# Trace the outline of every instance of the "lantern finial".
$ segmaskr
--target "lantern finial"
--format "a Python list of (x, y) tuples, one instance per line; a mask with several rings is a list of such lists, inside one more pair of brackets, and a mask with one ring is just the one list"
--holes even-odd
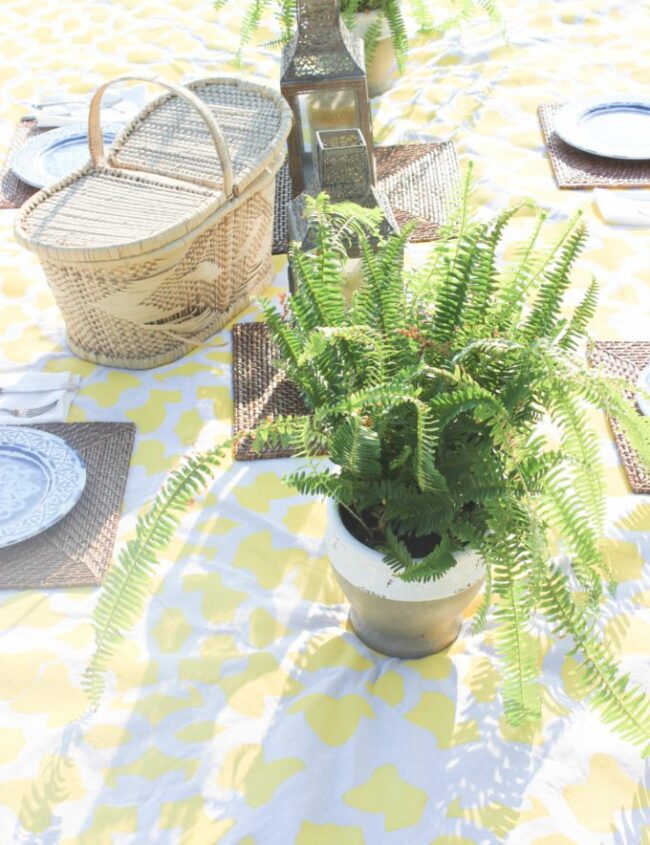
[(297, 0), (296, 10), (297, 14), (298, 30), (302, 38), (316, 43), (324, 30), (339, 26), (340, 14), (338, 0)]
[(341, 19), (337, 0), (298, 0), (297, 7), (298, 33), (283, 50), (282, 80), (306, 78), (314, 79), (344, 77), (365, 77), (363, 41), (351, 33)]

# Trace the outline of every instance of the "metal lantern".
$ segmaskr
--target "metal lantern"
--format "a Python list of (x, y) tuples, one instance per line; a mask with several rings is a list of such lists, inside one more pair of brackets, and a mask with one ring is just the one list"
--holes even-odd
[[(371, 183), (371, 165), (373, 158), (366, 145), (364, 137), (358, 129), (316, 131), (316, 147), (317, 175), (311, 190), (302, 193), (287, 205), (287, 227), (290, 241), (299, 243), (302, 251), (313, 249), (316, 244), (314, 234), (305, 218), (306, 196), (324, 191), (334, 203), (346, 201), (368, 208), (381, 208), (383, 218), (379, 227), (379, 235), (384, 238), (400, 231), (388, 202), (382, 191)], [(352, 236), (347, 252), (349, 258), (357, 258), (361, 253), (358, 238)], [(291, 292), (295, 292), (295, 277), (289, 264), (289, 282)], [(377, 246), (377, 237), (368, 237), (372, 249)]]
[[(365, 69), (363, 41), (349, 31), (340, 17), (339, 0), (297, 0), (298, 33), (284, 48), (282, 58), (281, 91), (293, 110), (294, 126), (288, 140), (290, 170), (294, 197), (311, 185), (315, 177), (316, 165), (315, 158), (316, 132), (321, 130), (359, 128), (369, 149), (373, 146), (371, 118)], [(370, 180), (374, 183), (374, 160), (370, 160)]]

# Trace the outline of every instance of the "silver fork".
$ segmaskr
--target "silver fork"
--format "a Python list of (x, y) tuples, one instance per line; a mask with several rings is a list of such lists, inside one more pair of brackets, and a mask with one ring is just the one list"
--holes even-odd
[(33, 418), (44, 414), (51, 410), (53, 410), (59, 402), (58, 399), (45, 405), (29, 409), (13, 409), (0, 407), (0, 411), (9, 414), (14, 417), (19, 418)]

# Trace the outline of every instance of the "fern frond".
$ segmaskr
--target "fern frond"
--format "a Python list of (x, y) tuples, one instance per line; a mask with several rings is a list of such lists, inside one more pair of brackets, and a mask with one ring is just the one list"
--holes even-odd
[(578, 342), (584, 338), (587, 325), (595, 315), (599, 288), (594, 278), (591, 283), (584, 297), (580, 303), (576, 308), (561, 335), (558, 342), (558, 346), (564, 350), (575, 351)]
[(250, 0), (250, 4), (246, 9), (241, 25), (239, 46), (236, 56), (237, 63), (240, 68), (243, 66), (243, 49), (252, 39), (255, 32), (259, 27), (264, 13), (268, 8), (273, 0)]
[(589, 401), (619, 423), (642, 464), (650, 471), (650, 417), (639, 414), (634, 407), (625, 397), (625, 392), (630, 390), (632, 385), (624, 379), (617, 379), (603, 376), (591, 369), (584, 372), (574, 373), (571, 379), (571, 383), (577, 391)]
[(357, 417), (350, 417), (342, 422), (336, 429), (331, 438), (329, 446), (329, 456), (334, 463), (345, 467), (348, 471), (365, 478), (381, 476), (381, 452), (380, 441), (376, 431), (366, 425)]
[(503, 212), (481, 233), (481, 237), (475, 248), (478, 259), (468, 287), (466, 305), (463, 311), (463, 334), (471, 338), (475, 336), (474, 331), (477, 325), (482, 327), (484, 323), (486, 310), (493, 300), (498, 284), (497, 251), (502, 241), (505, 230), (512, 219), (520, 210), (522, 206), (518, 205)]
[(405, 61), (408, 50), (408, 38), (406, 26), (399, 0), (383, 0), (382, 9), (390, 30), (397, 63), (400, 72), (403, 72), (405, 65)]
[(555, 567), (549, 571), (542, 605), (542, 609), (551, 622), (557, 626), (556, 630), (570, 636), (577, 651), (581, 652), (582, 660), (577, 669), (585, 690), (590, 696), (590, 703), (601, 715), (605, 723), (612, 726), (622, 737), (642, 747), (646, 756), (650, 751), (650, 703), (647, 694), (631, 685), (629, 676), (620, 673), (612, 656), (590, 628), (582, 613), (573, 603), (566, 577)]
[(423, 493), (418, 489), (389, 481), (378, 485), (367, 499), (376, 505), (381, 502), (385, 522), (389, 524), (394, 532), (402, 536), (425, 536), (436, 533), (441, 534), (451, 530), (451, 524), (455, 515), (454, 504), (449, 494), (442, 490), (433, 492)]
[[(324, 327), (316, 330), (310, 335), (296, 364), (301, 367), (311, 363), (329, 371), (332, 380), (340, 376), (342, 393), (384, 383), (386, 375), (386, 363), (383, 345), (375, 332), (364, 326), (341, 326), (337, 327)], [(330, 367), (336, 367), (334, 372), (330, 371)]]
[(334, 499), (345, 506), (352, 503), (354, 492), (353, 486), (349, 480), (327, 470), (306, 470), (302, 469), (288, 474), (283, 478), (287, 483), (303, 495), (318, 495)]
[(183, 514), (212, 478), (220, 465), (229, 444), (225, 443), (202, 454), (190, 457), (168, 477), (147, 513), (138, 518), (134, 538), (127, 543), (106, 576), (92, 619), (95, 635), (95, 650), (81, 681), (92, 706), (98, 705), (105, 687), (104, 675), (117, 648), (139, 618), (149, 597), (150, 584), (158, 561), (157, 556), (170, 542)]
[(430, 11), (429, 3), (425, 0), (410, 0), (411, 11), (418, 28), (422, 32), (430, 32), (433, 27), (433, 20)]
[(539, 721), (541, 713), (541, 701), (537, 676), (537, 651), (534, 647), (531, 636), (527, 633), (523, 620), (522, 601), (523, 587), (513, 581), (508, 591), (497, 605), (495, 615), (497, 625), (495, 639), (497, 651), (500, 655), (503, 668), (502, 690), (506, 717), (509, 723), (515, 726)]
[(456, 560), (452, 553), (450, 542), (446, 536), (441, 538), (439, 542), (429, 554), (420, 559), (414, 559), (403, 542), (389, 528), (386, 532), (386, 546), (384, 550), (384, 562), (407, 582), (439, 580), (442, 576), (456, 565)]
[(296, 19), (296, 0), (279, 0), (280, 5), (276, 12), (276, 16), (279, 22), (281, 30), (281, 35), (278, 46), (282, 45), (290, 40), (294, 32)]
[(561, 447), (564, 454), (571, 462), (571, 482), (581, 501), (582, 506), (595, 534), (603, 534), (605, 521), (604, 474), (601, 463), (599, 440), (584, 420), (584, 408), (580, 408), (575, 398), (569, 394), (564, 383), (558, 380), (554, 384), (549, 404), (549, 409), (553, 420), (559, 427), (561, 434)]
[(487, 625), (487, 617), (493, 602), (492, 585), (492, 571), (490, 566), (486, 564), (485, 569), (486, 574), (483, 594), (480, 605), (475, 612), (471, 629), (473, 634), (478, 634), (484, 631)]
[[(520, 545), (511, 541), (510, 548), (506, 548), (505, 557), (493, 559), (492, 568), (492, 589), (499, 597), (495, 610), (496, 631), (495, 644), (503, 666), (503, 688), (504, 708), (507, 720), (514, 726), (540, 720), (541, 700), (538, 679), (538, 650), (528, 628), (531, 609), (530, 597), (522, 580), (517, 577), (512, 565), (512, 556), (521, 557)], [(494, 557), (494, 547), (489, 554)]]
[(324, 326), (337, 326), (343, 321), (345, 310), (345, 301), (341, 286), (341, 261), (327, 241), (316, 254), (306, 255), (298, 250), (292, 252), (292, 262), (299, 281), (298, 291), (291, 300), (290, 307), (298, 319), (300, 329), (305, 333)]
[(582, 501), (575, 495), (571, 478), (567, 477), (566, 473), (561, 470), (550, 474), (545, 486), (544, 497), (541, 509), (549, 524), (558, 528), (564, 541), (568, 547), (572, 568), (580, 584), (587, 590), (593, 607), (600, 600), (602, 593), (602, 585), (601, 576), (603, 572), (604, 563), (599, 541), (599, 536), (592, 527)]
[(478, 245), (483, 241), (487, 229), (484, 224), (470, 228), (465, 226), (459, 235), (455, 254), (436, 292), (434, 303), (434, 314), (431, 335), (433, 341), (439, 344), (448, 343), (461, 324), (472, 278), (479, 259)]
[(527, 339), (543, 336), (548, 337), (555, 331), (564, 295), (570, 283), (570, 276), (571, 270), (579, 254), (583, 251), (587, 236), (587, 231), (585, 225), (581, 224), (568, 235), (566, 242), (562, 247), (556, 262), (543, 272), (543, 281), (531, 311), (522, 328), (523, 336)]
[(364, 54), (367, 65), (372, 62), (376, 54), (377, 49), (382, 32), (384, 19), (381, 13), (370, 25), (366, 31), (364, 38)]

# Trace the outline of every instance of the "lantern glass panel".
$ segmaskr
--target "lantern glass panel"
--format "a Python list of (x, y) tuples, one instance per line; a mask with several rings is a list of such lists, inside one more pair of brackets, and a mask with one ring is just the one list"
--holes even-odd
[(356, 92), (350, 88), (338, 89), (319, 90), (297, 95), (297, 101), (300, 118), (303, 167), (306, 176), (305, 183), (311, 185), (316, 171), (316, 131), (351, 128), (359, 125), (360, 116)]

